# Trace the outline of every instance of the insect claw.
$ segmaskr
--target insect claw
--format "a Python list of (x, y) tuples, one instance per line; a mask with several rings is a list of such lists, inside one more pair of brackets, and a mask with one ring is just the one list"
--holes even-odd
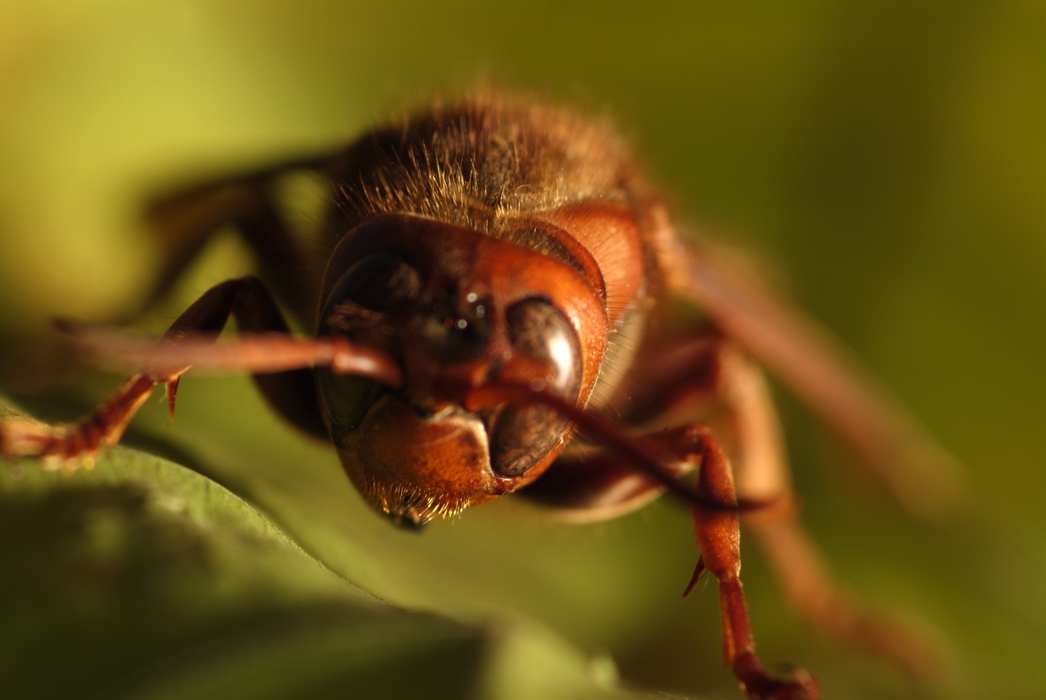
[(176, 398), (180, 377), (176, 377), (165, 383), (165, 392), (168, 409), (168, 413), (169, 421), (173, 421), (175, 412), (175, 408)]
[(683, 599), (687, 598), (691, 593), (707, 570), (704, 561), (703, 556), (700, 555), (691, 578), (682, 595)]

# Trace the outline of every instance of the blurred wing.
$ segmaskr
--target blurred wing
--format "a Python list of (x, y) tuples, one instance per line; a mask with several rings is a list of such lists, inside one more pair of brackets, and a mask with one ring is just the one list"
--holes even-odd
[(787, 385), (824, 424), (855, 450), (861, 459), (908, 510), (926, 516), (939, 515), (961, 500), (963, 473), (956, 460), (932, 439), (905, 410), (869, 377), (831, 334), (778, 296), (771, 293), (710, 245), (696, 250), (673, 249), (671, 283), (677, 294), (698, 304), (726, 335), (738, 341), (753, 356)]

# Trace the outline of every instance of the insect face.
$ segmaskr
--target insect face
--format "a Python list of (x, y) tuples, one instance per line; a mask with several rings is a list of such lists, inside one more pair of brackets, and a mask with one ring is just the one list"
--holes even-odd
[[(545, 406), (497, 406), (470, 413), (461, 406), (468, 391), (492, 381), (538, 383), (571, 404), (587, 398), (606, 347), (606, 316), (602, 296), (566, 249), (554, 257), (464, 227), (410, 215), (387, 215), (367, 222), (342, 239), (331, 260), (324, 284), (325, 301), (319, 320), (320, 335), (342, 335), (352, 342), (381, 351), (402, 365), (404, 385), (395, 391), (368, 380), (320, 371), (318, 385), (325, 419), (348, 475), (370, 504), (401, 522), (418, 525), (438, 514), (452, 513), (527, 484), (541, 474), (563, 447), (571, 429), (569, 421)], [(517, 221), (533, 239), (548, 236), (549, 247), (555, 248), (547, 223)]]

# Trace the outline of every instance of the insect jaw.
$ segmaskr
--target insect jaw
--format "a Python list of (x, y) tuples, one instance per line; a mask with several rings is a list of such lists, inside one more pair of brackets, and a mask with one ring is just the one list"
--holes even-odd
[(458, 406), (445, 405), (437, 412), (424, 415), (410, 403), (394, 393), (383, 393), (372, 405), (358, 426), (346, 432), (332, 426), (331, 431), (346, 473), (367, 501), (378, 510), (404, 522), (419, 525), (435, 517), (445, 517), (457, 514), (469, 506), (495, 497), (521, 485), (523, 481), (499, 476), (492, 470), (487, 429), (481, 417)]

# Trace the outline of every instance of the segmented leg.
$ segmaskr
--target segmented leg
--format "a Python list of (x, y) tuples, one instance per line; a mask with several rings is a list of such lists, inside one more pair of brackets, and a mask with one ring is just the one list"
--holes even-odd
[[(245, 277), (218, 284), (209, 290), (177, 319), (164, 335), (164, 341), (172, 341), (201, 332), (219, 332), (225, 324), (230, 314), (235, 317), (240, 333), (272, 333), (290, 336), (288, 325), (265, 285), (257, 277)], [(282, 372), (254, 374), (252, 378), (269, 404), (278, 414), (303, 431), (323, 439), (329, 437), (319, 414), (314, 381), (310, 369), (295, 369)], [(173, 395), (169, 392), (169, 399), (173, 406)]]
[[(604, 487), (613, 486), (612, 492), (591, 493), (593, 507), (607, 507), (615, 495), (625, 503), (634, 503), (637, 497), (670, 489), (691, 505), (696, 537), (702, 555), (690, 589), (704, 571), (711, 573), (719, 581), (725, 662), (731, 667), (741, 686), (752, 700), (814, 700), (820, 695), (816, 683), (804, 670), (797, 669), (785, 678), (774, 676), (765, 670), (757, 657), (740, 578), (740, 511), (745, 510), (762, 510), (773, 505), (740, 502), (735, 492), (730, 464), (709, 428), (699, 424), (667, 430), (637, 438), (628, 438), (607, 421), (569, 406), (556, 397), (521, 386), (489, 385), (472, 392), (465, 404), (473, 406), (506, 401), (515, 403), (540, 402), (552, 406), (569, 417), (592, 439), (613, 449), (614, 456), (603, 455), (602, 468), (610, 468), (612, 475), (608, 481), (594, 482)], [(679, 474), (700, 465), (696, 490), (679, 488)], [(598, 464), (581, 459), (572, 462), (582, 475), (596, 476)], [(560, 485), (574, 485), (573, 497), (584, 497), (583, 482), (567, 475)], [(537, 499), (556, 499), (555, 491), (537, 490)], [(626, 478), (626, 470), (640, 471), (643, 478), (630, 480)]]
[(144, 301), (147, 306), (165, 294), (199, 253), (215, 231), (224, 226), (231, 226), (238, 232), (259, 264), (261, 274), (283, 303), (287, 304), (299, 318), (307, 319), (316, 310), (319, 274), (323, 264), (290, 230), (274, 204), (273, 190), (275, 182), (286, 172), (302, 168), (316, 170), (319, 162), (307, 161), (287, 163), (243, 176), (223, 179), (170, 194), (152, 203), (145, 211), (145, 217), (158, 236), (164, 252), (164, 263), (155, 285)]
[[(750, 528), (792, 607), (810, 623), (836, 638), (889, 661), (916, 677), (925, 677), (936, 672), (942, 662), (940, 650), (922, 635), (898, 619), (867, 609), (841, 589), (793, 511), (783, 511), (781, 517), (755, 512), (743, 514), (744, 523)], [(770, 498), (791, 492), (789, 473), (781, 433), (769, 388), (762, 374), (751, 362), (735, 352), (724, 357), (724, 374), (730, 378), (724, 397), (737, 466), (738, 493), (748, 498)]]
[(661, 251), (671, 285), (680, 298), (692, 300), (723, 331), (789, 387), (821, 421), (855, 451), (863, 465), (892, 492), (896, 499), (912, 512), (933, 517), (946, 512), (961, 500), (965, 477), (957, 461), (920, 428), (917, 422), (872, 380), (829, 333), (732, 262), (731, 256), (706, 243), (690, 251), (681, 247)]
[[(708, 333), (691, 344), (675, 350), (656, 366), (656, 384), (646, 384), (643, 391), (633, 392), (629, 420), (651, 420), (696, 401), (710, 409), (736, 465), (736, 491), (743, 503), (767, 506), (741, 508), (741, 516), (765, 554), (792, 607), (815, 626), (840, 639), (887, 659), (917, 677), (934, 672), (941, 658), (934, 644), (900, 621), (864, 609), (840, 589), (796, 518), (783, 442), (771, 396), (762, 373), (730, 343)], [(616, 450), (595, 450), (561, 456), (540, 479), (520, 493), (527, 498), (561, 510), (570, 520), (581, 521), (605, 519), (637, 508), (664, 492), (663, 485), (637, 470), (636, 462)], [(689, 427), (651, 433), (635, 439), (681, 476), (694, 468), (694, 461), (684, 438)], [(733, 582), (722, 587), (724, 611), (739, 608), (740, 593), (731, 593)], [(695, 516), (722, 520), (733, 513), (697, 508)], [(699, 491), (706, 499), (711, 492), (699, 482)], [(722, 476), (721, 490), (733, 492)], [(729, 583), (733, 577), (729, 567), (723, 573)], [(702, 461), (702, 478), (708, 474)], [(738, 620), (737, 629), (746, 627)]]
[[(712, 511), (696, 508), (692, 512), (696, 535), (701, 556), (691, 587), (704, 569), (718, 580), (725, 662), (730, 666), (745, 692), (753, 700), (812, 700), (820, 695), (817, 684), (805, 670), (795, 668), (787, 678), (776, 677), (766, 672), (755, 653), (755, 646), (740, 577), (741, 568), (739, 515), (737, 511), (724, 510)], [(688, 450), (682, 443), (677, 448), (680, 453), (687, 451), (700, 456), (700, 468), (698, 476), (698, 492), (725, 504), (737, 504), (737, 499), (730, 465), (713, 437), (702, 427), (693, 427), (684, 432), (684, 439), (693, 443)]]
[(23, 418), (10, 418), (0, 422), (0, 456), (10, 458), (26, 456), (39, 457), (43, 468), (47, 470), (62, 468), (71, 471), (82, 466), (89, 469), (93, 467), (95, 454), (102, 448), (118, 442), (130, 420), (152, 392), (156, 383), (165, 382), (170, 387), (176, 383), (177, 375), (157, 376), (146, 372), (133, 375), (112, 397), (76, 424), (51, 426)]

